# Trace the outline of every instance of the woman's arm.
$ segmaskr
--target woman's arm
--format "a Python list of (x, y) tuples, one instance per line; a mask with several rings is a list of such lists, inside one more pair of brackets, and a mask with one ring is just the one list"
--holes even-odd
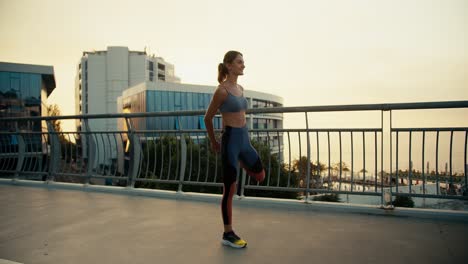
[(213, 119), (222, 103), (223, 103), (227, 95), (227, 92), (222, 88), (218, 87), (215, 92), (208, 108), (205, 115), (204, 120), (209, 139), (210, 139), (211, 144), (212, 148), (215, 152), (219, 152), (220, 150), (220, 145), (217, 141), (215, 137), (213, 125)]

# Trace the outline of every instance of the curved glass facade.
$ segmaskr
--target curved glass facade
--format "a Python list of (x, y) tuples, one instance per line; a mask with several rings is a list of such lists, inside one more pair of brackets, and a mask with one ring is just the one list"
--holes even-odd
[[(41, 116), (41, 91), (42, 81), (41, 74), (29, 73), (5, 72), (0, 72), (0, 117), (18, 117)], [(40, 122), (34, 122), (34, 124), (28, 124), (26, 122), (18, 124), (20, 129), (39, 131), (41, 130)], [(2, 130), (15, 129), (13, 128), (1, 127)], [(6, 123), (13, 124), (12, 122), (8, 122)]]
[[(211, 100), (212, 94), (206, 93), (183, 92), (169, 91), (147, 90), (147, 91), (132, 95), (123, 99), (123, 109), (127, 112), (168, 112), (186, 110), (206, 110)], [(165, 117), (145, 118), (146, 122), (143, 124), (141, 119), (136, 121), (136, 126), (138, 129), (155, 130), (191, 129), (205, 129), (203, 118), (203, 116), (186, 116), (181, 118), (173, 117)], [(221, 121), (219, 117), (215, 117), (214, 122), (214, 128), (221, 128)]]

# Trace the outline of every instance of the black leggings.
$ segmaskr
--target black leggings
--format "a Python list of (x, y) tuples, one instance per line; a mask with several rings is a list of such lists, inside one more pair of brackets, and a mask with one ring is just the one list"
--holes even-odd
[(222, 135), (221, 150), (223, 170), (223, 175), (224, 191), (221, 205), (222, 211), (223, 221), (225, 225), (230, 225), (232, 222), (232, 196), (234, 195), (236, 187), (235, 184), (240, 160), (248, 172), (258, 173), (262, 171), (263, 167), (259, 156), (257, 152), (250, 143), (247, 127), (238, 128), (226, 126)]

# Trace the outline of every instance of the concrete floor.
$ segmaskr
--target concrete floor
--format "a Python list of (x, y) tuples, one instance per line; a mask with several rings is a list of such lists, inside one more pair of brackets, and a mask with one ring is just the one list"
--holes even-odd
[(305, 210), (294, 208), (244, 205), (238, 201), (234, 202), (234, 224), (236, 232), (248, 242), (248, 247), (242, 250), (225, 247), (221, 243), (222, 222), (219, 203), (136, 196), (71, 190), (16, 186), (0, 185), (0, 259), (24, 263), (227, 263), (409, 263), (468, 263), (468, 226), (466, 222), (435, 219), (350, 213), (321, 210)]

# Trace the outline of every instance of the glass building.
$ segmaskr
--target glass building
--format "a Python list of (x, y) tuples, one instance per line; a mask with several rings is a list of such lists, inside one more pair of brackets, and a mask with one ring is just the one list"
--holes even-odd
[[(0, 62), (0, 118), (9, 117), (24, 117), (43, 116), (47, 115), (47, 108), (46, 103), (47, 97), (51, 94), (55, 87), (55, 83), (54, 70), (52, 66), (47, 66), (23, 64)], [(6, 122), (0, 126), (0, 130), (4, 130), (15, 131), (16, 129), (23, 131), (41, 131), (41, 122), (18, 122), (18, 127), (16, 128), (14, 122)]]
[[(118, 110), (125, 113), (156, 112), (168, 112), (188, 110), (206, 110), (210, 102), (216, 87), (178, 83), (157, 82), (145, 82), (129, 88), (125, 90), (117, 100)], [(198, 116), (166, 117), (136, 118), (132, 122), (135, 130), (154, 130), (205, 129), (204, 119), (204, 115)], [(247, 114), (247, 126), (251, 129), (279, 129), (283, 128), (283, 114)], [(283, 98), (270, 94), (249, 90), (245, 90), (243, 95), (247, 98), (248, 108), (283, 107)], [(278, 153), (282, 148), (283, 142), (282, 133), (268, 136), (270, 146), (272, 149), (272, 153)], [(221, 129), (222, 125), (221, 116), (214, 117), (214, 129)], [(120, 123), (120, 128), (125, 130), (124, 124)]]

